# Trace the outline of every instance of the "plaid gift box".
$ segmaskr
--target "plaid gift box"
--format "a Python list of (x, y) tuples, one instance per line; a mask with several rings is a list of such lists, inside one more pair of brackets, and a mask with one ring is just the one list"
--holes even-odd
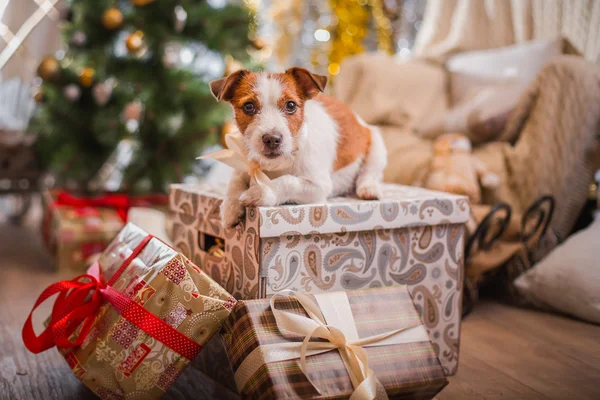
[(451, 375), (456, 372), (458, 361), (463, 268), (464, 224), (469, 214), (469, 205), (466, 197), (399, 185), (383, 184), (383, 195), (380, 201), (365, 201), (350, 197), (331, 198), (326, 204), (289, 205), (273, 207), (248, 208), (245, 219), (234, 229), (223, 229), (219, 213), (224, 188), (206, 185), (170, 185), (169, 201), (173, 219), (173, 242), (176, 249), (186, 255), (238, 299), (266, 298), (283, 290), (292, 290), (312, 294), (384, 286), (407, 285), (430, 336), (446, 374)]
[[(231, 368), (217, 350), (213, 349), (206, 354), (210, 361), (205, 360), (195, 365), (208, 369), (202, 371), (212, 377), (218, 376), (222, 383), (230, 387), (236, 387), (244, 398), (260, 399), (281, 398), (346, 398), (353, 394), (354, 387), (339, 350), (334, 350), (308, 356), (306, 360), (306, 372), (314, 384), (310, 382), (300, 367), (301, 363), (299, 357), (278, 361), (268, 361), (270, 352), (279, 353), (288, 351), (290, 345), (302, 343), (304, 336), (291, 333), (279, 325), (269, 300), (239, 301), (224, 326), (224, 332), (221, 338), (213, 338), (210, 345), (218, 347), (225, 346)], [(346, 296), (351, 314), (350, 318), (341, 317), (340, 325), (353, 318), (358, 338), (362, 339), (406, 328), (394, 338), (396, 342), (377, 342), (373, 346), (365, 345), (369, 366), (390, 398), (430, 399), (448, 384), (444, 373), (415, 308), (406, 286), (391, 287), (314, 295), (329, 325), (331, 321), (331, 310), (326, 314), (321, 296), (336, 296), (330, 300), (335, 314), (343, 315), (343, 303), (338, 296)], [(274, 298), (275, 308), (308, 317), (306, 310), (294, 297)], [(311, 343), (324, 343), (322, 339)], [(203, 359), (205, 354), (201, 354), (199, 359)], [(228, 367), (228, 375), (223, 372)]]
[(234, 298), (186, 258), (162, 242), (130, 223), (125, 226), (86, 274), (69, 281), (62, 281), (50, 286), (40, 297), (34, 308), (54, 294), (59, 293), (46, 329), (38, 338), (33, 333), (30, 316), (24, 328), (23, 336), (26, 347), (36, 354), (56, 345), (76, 376), (80, 380), (102, 399), (159, 398), (172, 384), (229, 315), (236, 302)]

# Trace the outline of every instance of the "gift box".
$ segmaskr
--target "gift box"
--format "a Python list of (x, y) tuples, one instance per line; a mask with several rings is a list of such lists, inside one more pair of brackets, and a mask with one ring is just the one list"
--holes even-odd
[(125, 226), (86, 274), (69, 281), (62, 281), (50, 286), (39, 298), (34, 309), (54, 294), (59, 293), (45, 332), (37, 337), (33, 332), (30, 314), (23, 331), (23, 337), (28, 350), (38, 353), (56, 345), (77, 378), (102, 399), (160, 398), (227, 318), (236, 302), (234, 298), (185, 257), (131, 223)]
[(47, 190), (42, 193), (44, 209), (44, 216), (42, 230), (44, 241), (55, 258), (55, 264), (58, 269), (79, 273), (84, 272), (89, 265), (91, 257), (102, 252), (110, 242), (123, 227), (127, 219), (127, 212), (132, 207), (158, 207), (167, 205), (168, 199), (165, 195), (140, 196), (136, 197), (120, 194), (112, 194), (96, 197), (78, 197), (61, 190)]
[(170, 187), (169, 202), (173, 218), (173, 242), (176, 249), (189, 257), (238, 299), (264, 298), (286, 289), (312, 293), (407, 284), (446, 373), (450, 376), (456, 372), (458, 361), (462, 287), (465, 224), (469, 214), (469, 205), (466, 197), (411, 187), (387, 184), (382, 187), (383, 195), (380, 201), (365, 201), (350, 197), (330, 199), (327, 204), (248, 208), (245, 219), (235, 229), (223, 229), (219, 212), (225, 188), (176, 184)]
[[(198, 360), (209, 359), (197, 367), (227, 386), (232, 386), (245, 398), (257, 399), (286, 398), (348, 398), (353, 394), (359, 398), (382, 398), (381, 387), (392, 398), (430, 399), (446, 386), (447, 380), (406, 286), (399, 286), (343, 292), (334, 292), (311, 295), (295, 294), (291, 296), (276, 295), (270, 299), (242, 301), (238, 303), (224, 326), (221, 336), (215, 336), (209, 345), (216, 348), (200, 355)], [(303, 340), (306, 345), (304, 367), (301, 359)], [(360, 393), (378, 393), (373, 397), (362, 397)], [(223, 354), (227, 354), (229, 362), (223, 360)], [(310, 341), (305, 340), (306, 335), (311, 337)]]

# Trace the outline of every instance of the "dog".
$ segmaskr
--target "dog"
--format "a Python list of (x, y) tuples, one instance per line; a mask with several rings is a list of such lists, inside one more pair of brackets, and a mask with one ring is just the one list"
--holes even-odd
[(216, 100), (229, 102), (233, 110), (237, 127), (242, 135), (248, 160), (257, 165), (271, 178), (270, 185), (250, 185), (249, 173), (234, 172), (221, 208), (222, 221), (226, 227), (236, 226), (244, 215), (246, 206), (275, 206), (288, 203), (304, 204), (325, 202), (327, 198), (355, 193), (360, 199), (373, 200), (380, 198), (380, 184), (387, 161), (386, 147), (377, 128), (368, 125), (342, 102), (323, 93), (327, 83), (327, 77), (314, 74), (303, 68), (293, 67), (281, 73), (251, 72), (247, 70), (239, 70), (226, 77), (210, 82), (210, 89)]

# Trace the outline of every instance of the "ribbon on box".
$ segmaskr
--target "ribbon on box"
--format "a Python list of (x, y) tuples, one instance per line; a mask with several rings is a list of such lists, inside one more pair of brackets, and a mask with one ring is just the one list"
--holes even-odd
[(70, 194), (64, 191), (60, 191), (56, 196), (55, 200), (50, 206), (51, 208), (63, 206), (73, 207), (77, 210), (88, 208), (110, 208), (115, 210), (124, 222), (127, 220), (127, 213), (131, 207), (139, 207), (155, 205), (168, 205), (168, 197), (164, 195), (132, 196), (124, 194), (108, 194), (103, 196), (93, 197), (78, 197)]
[[(72, 280), (67, 280), (54, 283), (44, 290), (37, 300), (23, 327), (22, 336), (25, 345), (28, 350), (36, 354), (56, 346), (60, 348), (68, 348), (80, 346), (92, 328), (100, 308), (107, 300), (119, 314), (145, 332), (185, 358), (191, 360), (201, 351), (202, 346), (175, 329), (133, 300), (112, 287), (124, 271), (141, 252), (152, 239), (152, 235), (147, 235), (106, 284), (102, 281), (97, 263), (91, 266), (87, 274), (80, 275)], [(32, 315), (36, 308), (46, 300), (58, 292), (58, 296), (53, 307), (49, 324), (38, 337), (33, 330)], [(81, 329), (74, 341), (70, 341), (70, 337), (81, 325)]]
[(213, 159), (223, 163), (240, 172), (247, 172), (255, 183), (262, 186), (269, 184), (270, 178), (260, 169), (260, 165), (258, 163), (250, 161), (243, 150), (244, 145), (242, 136), (239, 130), (226, 135), (225, 138), (227, 149), (220, 150), (197, 158), (198, 159)]
[[(322, 395), (321, 389), (308, 375), (306, 357), (332, 351), (338, 351), (351, 380), (354, 390), (350, 400), (388, 399), (387, 394), (369, 366), (368, 357), (365, 347), (429, 341), (429, 337), (423, 324), (398, 329), (365, 338), (359, 338), (356, 326), (348, 298), (345, 292), (324, 293), (315, 295), (316, 304), (305, 294), (288, 291), (302, 306), (310, 317), (276, 309), (275, 300), (282, 292), (271, 297), (270, 304), (278, 329), (304, 336), (302, 343), (283, 343), (263, 345), (256, 348), (245, 358), (235, 373), (236, 385), (240, 391), (257, 371), (265, 364), (296, 359), (300, 359), (299, 367), (313, 387)], [(317, 342), (309, 341), (313, 337), (327, 340)]]

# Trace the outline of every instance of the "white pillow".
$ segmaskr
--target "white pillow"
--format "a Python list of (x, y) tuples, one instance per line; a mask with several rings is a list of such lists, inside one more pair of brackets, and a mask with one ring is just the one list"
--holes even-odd
[(446, 63), (446, 67), (450, 74), (451, 100), (452, 105), (468, 100), (482, 88), (519, 82), (527, 84), (533, 81), (538, 72), (551, 60), (562, 53), (563, 42), (560, 38), (553, 40), (544, 40), (525, 42), (505, 47), (479, 51), (459, 53), (449, 58)]
[(457, 132), (466, 134), (474, 144), (500, 140), (513, 142), (516, 138), (501, 136), (521, 96), (540, 70), (555, 57), (561, 54), (564, 41), (557, 39), (526, 42), (506, 47), (487, 50), (459, 53), (449, 58), (446, 64), (450, 79), (450, 103), (452, 108), (441, 114), (433, 114), (416, 126), (416, 130), (422, 137), (434, 139), (444, 133)]
[(530, 270), (523, 274), (515, 280), (515, 285), (523, 295), (560, 311), (594, 323), (600, 323), (600, 212), (597, 212), (594, 221), (591, 226), (573, 235)]
[(561, 39), (541, 40), (523, 42), (509, 46), (484, 50), (458, 53), (447, 60), (446, 65), (448, 71), (466, 73), (482, 77), (494, 78), (517, 77), (527, 80), (533, 79), (538, 71), (550, 60), (562, 53), (563, 43)]

